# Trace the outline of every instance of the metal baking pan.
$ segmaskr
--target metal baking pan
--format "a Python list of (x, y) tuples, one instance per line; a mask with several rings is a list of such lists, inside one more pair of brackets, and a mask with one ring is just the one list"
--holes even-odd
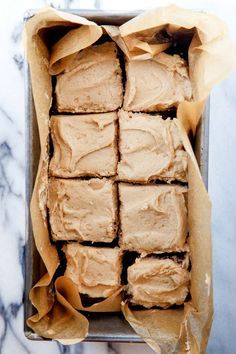
[[(29, 292), (32, 287), (40, 278), (44, 274), (45, 270), (36, 248), (33, 237), (29, 206), (38, 166), (40, 152), (40, 148), (37, 123), (32, 93), (30, 76), (28, 64), (25, 62), (25, 81), (26, 103), (26, 239), (25, 262), (25, 282), (24, 305), (24, 333), (27, 338), (33, 340), (45, 340), (29, 328), (26, 323), (26, 319), (34, 314), (34, 309), (29, 299)], [(100, 341), (131, 342), (142, 343), (143, 341), (134, 331), (121, 314), (90, 313), (88, 316), (90, 324), (89, 327), (89, 334), (85, 341)], [(194, 149), (203, 179), (206, 186), (208, 185), (208, 154), (209, 132), (209, 99), (199, 125), (197, 131), (193, 144)], [(71, 13), (82, 16), (99, 24), (105, 24), (120, 25), (129, 20), (141, 12), (108, 12), (97, 10), (63, 10)], [(31, 10), (25, 14), (25, 22), (34, 15), (35, 11)]]

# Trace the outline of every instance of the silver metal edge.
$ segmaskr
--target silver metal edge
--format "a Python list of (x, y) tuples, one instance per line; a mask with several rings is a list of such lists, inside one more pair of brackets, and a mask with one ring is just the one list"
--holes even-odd
[(26, 196), (25, 219), (25, 258), (24, 283), (24, 294), (23, 298), (24, 302), (24, 332), (26, 336), (28, 329), (26, 322), (27, 317), (28, 319), (28, 309), (32, 306), (29, 300), (29, 293), (31, 282), (31, 280), (28, 275), (28, 270), (32, 268), (30, 262), (31, 258), (30, 254), (31, 248), (29, 245), (29, 240), (32, 235), (31, 234), (29, 229), (30, 219), (30, 213), (29, 209), (30, 205), (31, 183), (31, 170), (32, 170), (29, 157), (31, 153), (32, 149), (32, 143), (30, 137), (30, 117), (32, 116), (30, 100), (31, 96), (31, 88), (29, 76), (29, 67), (25, 59), (24, 66), (25, 88), (25, 153), (26, 167), (25, 190)]
[[(33, 332), (26, 324), (26, 320), (33, 311), (33, 307), (29, 299), (29, 290), (33, 287), (32, 279), (27, 276), (28, 269), (32, 269), (32, 256), (33, 252), (32, 247), (34, 244), (30, 220), (30, 213), (29, 208), (32, 189), (32, 166), (31, 162), (32, 142), (31, 138), (32, 126), (31, 118), (33, 113), (33, 102), (29, 68), (27, 61), (25, 60), (24, 70), (25, 74), (25, 111), (26, 117), (25, 121), (26, 125), (25, 140), (26, 138), (26, 147), (25, 151), (26, 157), (26, 208), (25, 212), (26, 222), (26, 233), (25, 256), (25, 280), (24, 303), (24, 335), (30, 340), (38, 340), (49, 341), (50, 339), (44, 338)], [(210, 103), (208, 99), (196, 136), (196, 141), (199, 141), (199, 149), (197, 158), (199, 165), (202, 177), (207, 189), (208, 186), (208, 169), (209, 133), (209, 117)], [(72, 9), (68, 10), (60, 9), (60, 11), (64, 11), (70, 13), (85, 17), (89, 17), (90, 20), (100, 19), (105, 16), (115, 18), (115, 20), (120, 21), (121, 17), (126, 19), (124, 22), (141, 13), (141, 10), (129, 12), (125, 11), (108, 11), (110, 12), (99, 10), (80, 10)], [(122, 342), (144, 343), (144, 341), (132, 330), (133, 334), (126, 335), (124, 334), (114, 335), (108, 334), (98, 335), (94, 333), (89, 333), (88, 337), (86, 337), (85, 341), (99, 341)], [(24, 16), (24, 22), (25, 22), (35, 15), (36, 11), (34, 10), (28, 10)]]

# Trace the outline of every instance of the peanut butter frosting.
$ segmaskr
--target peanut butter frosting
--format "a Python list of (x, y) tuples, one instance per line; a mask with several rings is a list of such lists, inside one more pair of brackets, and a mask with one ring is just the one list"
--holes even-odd
[(120, 209), (121, 236), (120, 243), (121, 248), (132, 251), (136, 251), (140, 253), (146, 253), (179, 251), (184, 249), (187, 233), (187, 212), (185, 200), (185, 196), (187, 193), (187, 188), (182, 186), (174, 185), (133, 185), (125, 183), (119, 183)]
[(135, 304), (141, 305), (147, 308), (155, 306), (166, 308), (175, 304), (180, 305), (184, 302), (189, 291), (190, 274), (183, 264), (180, 264), (171, 259), (159, 259), (151, 257), (137, 259), (135, 263), (129, 267), (127, 271), (128, 279), (128, 293), (132, 296), (130, 301)]
[(120, 288), (121, 260), (120, 248), (102, 248), (83, 246), (77, 243), (72, 243), (63, 246), (63, 251), (65, 252), (67, 263), (65, 274), (67, 276), (77, 285), (79, 293), (87, 295), (94, 298), (101, 297), (105, 298), (115, 293)]
[(138, 113), (126, 112), (120, 109), (119, 114), (120, 137), (119, 146), (121, 159), (118, 165), (118, 174), (119, 180), (126, 181), (142, 182), (146, 183), (156, 179), (168, 181), (176, 180), (183, 181), (187, 181), (187, 154), (184, 150), (176, 120), (168, 118), (165, 120), (159, 115), (152, 115), (144, 113)]
[(52, 116), (50, 125), (54, 151), (53, 156), (51, 160), (49, 169), (50, 175), (60, 177), (98, 176), (111, 176), (116, 174), (117, 166), (117, 144), (116, 140), (117, 132), (117, 123), (116, 125), (117, 115), (116, 111), (111, 113), (91, 114), (85, 115), (63, 116)]
[(126, 60), (126, 74), (127, 78), (124, 101), (124, 109), (128, 111), (152, 111), (163, 110), (176, 105), (185, 100), (189, 101), (192, 97), (192, 89), (186, 62), (178, 55), (169, 55), (163, 52), (151, 59), (147, 60)]
[(115, 185), (112, 181), (105, 179), (98, 179), (94, 178), (89, 180), (82, 180), (74, 179), (70, 180), (55, 178), (50, 178), (48, 190), (48, 200), (47, 204), (49, 211), (49, 217), (52, 236), (54, 240), (70, 240), (100, 242), (111, 242), (116, 236), (117, 212), (117, 189)]
[(70, 62), (65, 70), (65, 72), (57, 76), (56, 91), (57, 110), (60, 112), (82, 112), (106, 112), (115, 110), (121, 106), (123, 98), (123, 89), (120, 64), (117, 55), (117, 48), (115, 43), (107, 43), (91, 46), (79, 52), (75, 57), (72, 62)]

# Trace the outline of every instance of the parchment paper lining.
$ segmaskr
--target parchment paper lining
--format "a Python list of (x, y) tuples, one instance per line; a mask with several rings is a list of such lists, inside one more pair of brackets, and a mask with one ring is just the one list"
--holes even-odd
[[(195, 31), (188, 52), (189, 70), (194, 94), (192, 102), (182, 102), (177, 109), (177, 116), (184, 146), (188, 153), (189, 193), (188, 191), (189, 242), (192, 266), (191, 285), (191, 302), (186, 303), (183, 309), (131, 311), (128, 304), (121, 301), (120, 290), (109, 298), (85, 309), (94, 312), (109, 312), (122, 310), (126, 319), (134, 329), (157, 353), (184, 352), (198, 353), (205, 351), (210, 330), (213, 312), (212, 295), (211, 234), (211, 204), (200, 174), (198, 166), (187, 135), (190, 131), (194, 134), (203, 110), (205, 101), (214, 85), (221, 80), (235, 68), (236, 54), (229, 40), (225, 26), (218, 18), (207, 14), (190, 11), (172, 5), (151, 10), (140, 15), (119, 27), (111, 26), (100, 26), (81, 17), (47, 8), (40, 11), (27, 22), (25, 30), (25, 46), (30, 68), (34, 101), (38, 125), (41, 151), (37, 175), (31, 202), (31, 213), (33, 230), (36, 246), (47, 271), (30, 292), (30, 299), (36, 310), (36, 314), (27, 320), (27, 325), (43, 337), (55, 339), (64, 344), (73, 344), (87, 338), (89, 322), (78, 310), (84, 310), (76, 287), (71, 280), (63, 276), (57, 278), (53, 287), (52, 280), (59, 263), (58, 252), (50, 240), (46, 216), (46, 207), (48, 176), (48, 163), (49, 113), (52, 101), (52, 91), (51, 76), (62, 72), (67, 64), (78, 51), (93, 44), (106, 32), (128, 57), (137, 60), (145, 60), (170, 47), (170, 37), (177, 33)], [(61, 31), (66, 35), (50, 45), (44, 41), (50, 29)]]

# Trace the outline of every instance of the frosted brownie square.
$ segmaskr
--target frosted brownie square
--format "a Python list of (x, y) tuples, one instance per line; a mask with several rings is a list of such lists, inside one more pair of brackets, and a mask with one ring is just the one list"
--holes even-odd
[(110, 180), (104, 179), (79, 180), (75, 179), (70, 180), (54, 178), (50, 178), (48, 192), (48, 200), (49, 218), (52, 236), (53, 240), (70, 240), (100, 242), (112, 242), (116, 235), (117, 225), (117, 188)]
[(143, 112), (163, 110), (176, 105), (185, 100), (189, 101), (192, 97), (192, 90), (188, 72), (188, 68), (186, 62), (178, 55), (169, 55), (165, 53), (160, 53), (155, 58), (141, 61), (142, 60), (126, 60), (126, 72), (127, 80), (125, 89), (124, 104), (124, 109), (128, 111), (143, 111)]
[(65, 276), (69, 277), (77, 286), (79, 293), (88, 295), (89, 297), (96, 298), (101, 297), (105, 298), (115, 293), (120, 288), (121, 284), (120, 278), (121, 272), (121, 253), (119, 248), (103, 248), (84, 246), (77, 243), (71, 243), (64, 246), (63, 247), (67, 261)]
[(179, 129), (177, 125), (177, 120), (168, 118), (165, 120), (159, 115), (152, 115), (144, 113), (133, 113), (120, 110), (119, 115), (120, 136), (119, 147), (120, 155), (121, 159), (118, 165), (118, 174), (119, 180), (126, 181), (146, 183), (156, 179), (168, 181), (177, 180), (185, 182), (187, 179), (187, 154), (183, 146), (180, 135)]
[(183, 304), (189, 291), (190, 278), (190, 274), (184, 263), (180, 263), (176, 262), (172, 259), (166, 259), (150, 257), (143, 258), (138, 258), (132, 266), (128, 267), (127, 272), (128, 285), (127, 290), (131, 297), (130, 302), (137, 305), (141, 305), (147, 308), (150, 308), (154, 306), (158, 306), (163, 308), (167, 308), (172, 305), (176, 304), (179, 305)]
[(120, 245), (123, 249), (131, 251), (136, 251), (140, 253), (167, 252), (182, 250), (184, 249), (187, 233), (187, 212), (185, 200), (185, 196), (188, 188), (176, 185), (134, 185), (123, 183), (119, 183), (120, 213), (120, 220), (121, 226)]
[(117, 156), (117, 112), (68, 116), (52, 116), (50, 125), (54, 151), (50, 164), (49, 173), (53, 176), (68, 178), (68, 177), (91, 176), (95, 177), (112, 176), (116, 174), (118, 157)]
[(56, 103), (58, 112), (72, 112), (76, 113), (95, 112), (104, 112), (113, 111), (121, 106), (123, 99), (123, 89), (120, 64), (117, 55), (117, 48), (115, 43), (106, 42), (105, 44), (91, 46), (79, 52), (72, 61), (68, 65), (63, 73), (57, 76), (56, 89)]

